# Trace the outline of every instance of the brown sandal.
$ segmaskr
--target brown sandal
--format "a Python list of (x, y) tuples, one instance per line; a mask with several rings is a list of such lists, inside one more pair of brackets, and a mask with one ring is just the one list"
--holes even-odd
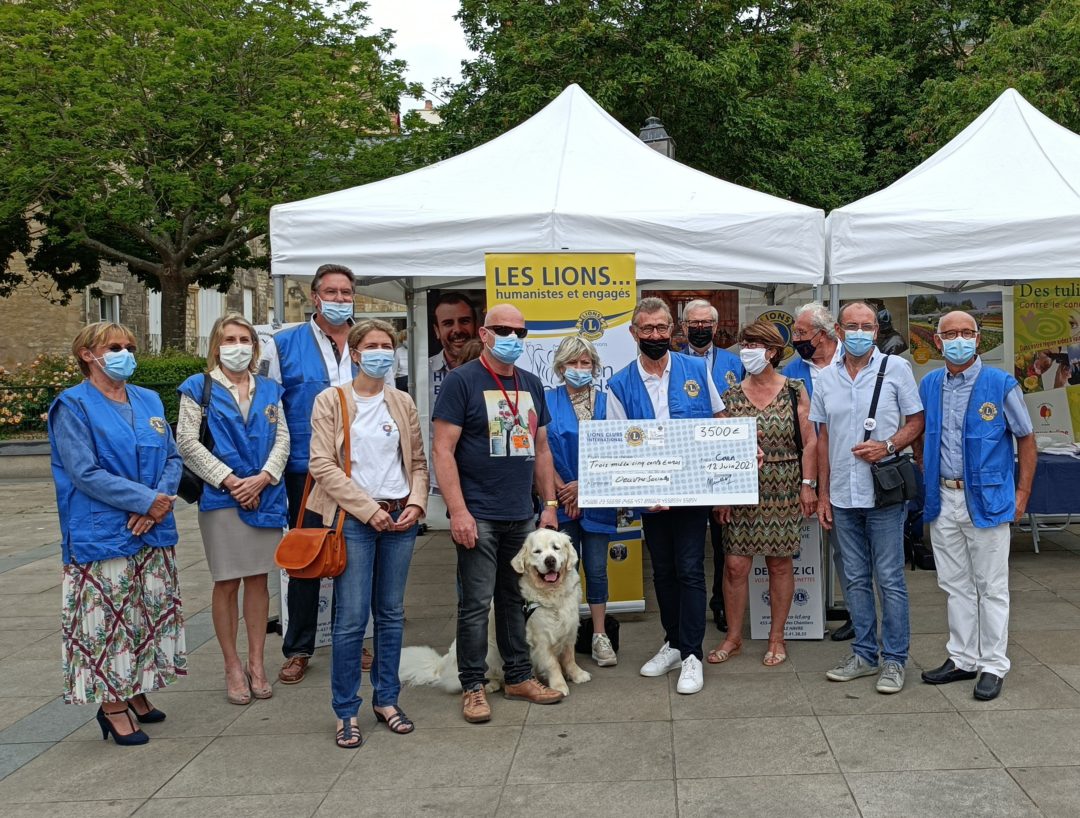
[[(742, 642), (736, 642), (733, 640), (725, 640), (719, 647), (710, 651), (707, 657), (707, 661), (712, 664), (724, 663), (741, 652)], [(729, 644), (735, 645), (731, 650), (724, 650), (724, 646)]]
[[(787, 659), (785, 640), (770, 640), (768, 644), (769, 650), (765, 653), (762, 661), (764, 666), (773, 667), (780, 665)], [(779, 646), (780, 650), (774, 650), (775, 646)]]

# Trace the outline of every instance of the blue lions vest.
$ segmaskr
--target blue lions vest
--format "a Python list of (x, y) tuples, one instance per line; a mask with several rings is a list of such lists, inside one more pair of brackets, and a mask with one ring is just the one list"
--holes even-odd
[[(1011, 521), (1015, 514), (1014, 454), (1012, 437), (1007, 428), (1004, 410), (1004, 398), (1018, 383), (1013, 377), (1000, 370), (984, 366), (974, 384), (963, 422), (963, 471), (966, 502), (973, 524), (980, 528), (996, 526)], [(937, 518), (941, 511), (940, 454), (942, 430), (943, 381), (948, 370), (938, 369), (925, 376), (920, 385), (920, 393), (925, 409), (925, 428), (924, 461), (926, 492), (924, 516), (928, 523)]]
[(91, 445), (96, 453), (98, 465), (107, 472), (154, 489), (160, 482), (169, 454), (169, 436), (163, 406), (156, 392), (131, 385), (125, 387), (133, 415), (130, 425), (106, 397), (88, 381), (63, 391), (50, 408), (50, 432), (51, 462), (62, 534), (62, 556), (65, 564), (82, 563), (131, 556), (144, 547), (167, 547), (176, 545), (178, 537), (172, 513), (143, 536), (134, 535), (127, 527), (130, 512), (89, 496), (75, 487), (63, 466), (52, 431), (51, 415), (61, 403), (89, 428)]
[[(212, 383), (207, 423), (213, 439), (212, 453), (230, 468), (237, 477), (244, 478), (259, 474), (273, 447), (279, 418), (277, 407), (283, 391), (282, 387), (268, 378), (257, 376), (246, 423), (230, 391), (219, 383)], [(287, 522), (285, 483), (281, 481), (276, 485), (268, 485), (260, 495), (259, 506), (253, 510), (242, 509), (227, 490), (204, 483), (199, 503), (200, 512), (226, 508), (237, 508), (240, 518), (248, 525), (260, 528), (283, 528)], [(205, 373), (189, 377), (177, 390), (196, 402), (201, 401)]]
[[(290, 454), (286, 471), (304, 473), (308, 471), (311, 430), (310, 425), (311, 414), (316, 396), (332, 384), (311, 323), (307, 323), (279, 331), (273, 338), (278, 351), (281, 372), (282, 400), (286, 421), (290, 434)], [(354, 363), (353, 368), (354, 377), (357, 368)]]
[[(671, 365), (668, 389), (668, 404), (671, 419), (694, 418), (711, 418), (713, 414), (707, 379), (707, 372), (704, 360), (679, 354), (669, 354)], [(652, 403), (638, 370), (638, 363), (635, 359), (610, 379), (609, 387), (625, 409), (627, 417), (631, 419), (655, 419)]]

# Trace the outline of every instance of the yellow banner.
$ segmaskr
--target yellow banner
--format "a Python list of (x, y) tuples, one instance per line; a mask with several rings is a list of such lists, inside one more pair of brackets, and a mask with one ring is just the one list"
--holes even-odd
[(628, 323), (634, 307), (636, 290), (635, 257), (633, 253), (490, 253), (485, 256), (487, 305), (506, 303), (519, 307), (526, 319), (531, 332), (550, 337), (579, 333), (594, 341), (610, 328)]

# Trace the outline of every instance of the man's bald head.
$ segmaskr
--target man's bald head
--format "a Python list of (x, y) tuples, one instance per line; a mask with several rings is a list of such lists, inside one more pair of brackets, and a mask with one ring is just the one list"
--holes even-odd
[(958, 310), (945, 313), (939, 320), (937, 330), (938, 334), (949, 331), (959, 331), (967, 329), (979, 330), (976, 320), (969, 313)]
[(506, 326), (523, 327), (525, 324), (523, 316), (520, 310), (512, 305), (508, 304), (498, 304), (491, 307), (487, 312), (485, 319), (484, 326)]

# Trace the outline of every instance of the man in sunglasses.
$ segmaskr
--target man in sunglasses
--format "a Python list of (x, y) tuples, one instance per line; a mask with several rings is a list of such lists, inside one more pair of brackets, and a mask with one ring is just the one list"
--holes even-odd
[(460, 596), (457, 629), (457, 660), (463, 695), (463, 716), (470, 724), (489, 721), (492, 713), (485, 694), (489, 612), (494, 598), (495, 635), (504, 664), (505, 698), (526, 700), (536, 704), (555, 704), (563, 695), (535, 679), (525, 635), (525, 619), (517, 575), (510, 563), (531, 531), (536, 530), (532, 494), (535, 483), (544, 502), (539, 524), (555, 530), (558, 525), (553, 463), (545, 428), (550, 421), (542, 383), (537, 376), (514, 365), (523, 351), (527, 331), (522, 313), (510, 304), (493, 305), (479, 334), (484, 347), (479, 358), (458, 366), (446, 375), (433, 410), (433, 459), (438, 482), (450, 516), (451, 533), (457, 550)]
[[(931, 528), (938, 583), (947, 596), (949, 631), (946, 662), (922, 673), (922, 681), (934, 685), (976, 679), (973, 698), (989, 702), (998, 696), (1011, 663), (1006, 654), (1009, 612), (1008, 563), (1010, 551), (1010, 523), (1024, 518), (1037, 460), (1032, 424), (1017, 379), (1001, 370), (984, 365), (978, 353), (979, 332), (975, 318), (959, 310), (942, 316), (934, 340), (947, 365), (926, 375), (919, 387), (926, 414), (923, 446), (914, 446), (924, 468), (926, 492), (924, 515)], [(1014, 437), (1019, 461), (1019, 480), (1015, 480)]]
[[(802, 380), (811, 399), (820, 374), (825, 368), (834, 363), (841, 357), (843, 349), (837, 337), (835, 318), (822, 303), (810, 302), (796, 309), (792, 332), (792, 345), (797, 354), (783, 367), (783, 374), (789, 378)], [(846, 601), (848, 595), (848, 585), (844, 571), (839, 541), (834, 532), (830, 532), (830, 549), (834, 570), (839, 581)], [(832, 631), (829, 638), (833, 641), (846, 641), (854, 638), (854, 628), (849, 616), (842, 626)]]
[[(706, 620), (706, 588), (704, 572), (704, 538), (710, 507), (670, 507), (656, 505), (642, 515), (643, 532), (653, 566), (654, 584), (666, 641), (657, 654), (640, 669), (641, 676), (660, 677), (681, 667), (677, 691), (686, 695), (698, 692), (703, 686), (702, 659)], [(725, 408), (703, 358), (668, 352), (674, 320), (665, 301), (651, 297), (642, 299), (634, 310), (630, 330), (639, 348), (639, 357), (611, 378), (607, 412), (608, 419), (713, 418)]]

